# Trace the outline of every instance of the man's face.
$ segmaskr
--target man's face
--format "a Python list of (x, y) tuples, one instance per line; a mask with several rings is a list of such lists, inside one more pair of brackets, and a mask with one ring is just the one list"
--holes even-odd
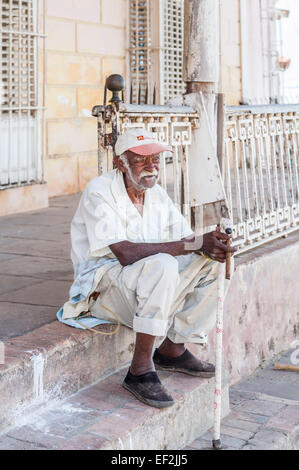
[(141, 190), (145, 190), (151, 188), (155, 185), (157, 181), (159, 176), (160, 154), (144, 156), (139, 155), (134, 153), (130, 151), (125, 152), (126, 159), (122, 159), (122, 164), (124, 168), (124, 172), (131, 183), (135, 188)]

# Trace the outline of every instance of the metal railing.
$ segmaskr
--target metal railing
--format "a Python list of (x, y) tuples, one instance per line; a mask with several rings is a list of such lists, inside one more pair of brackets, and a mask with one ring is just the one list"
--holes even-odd
[(189, 223), (191, 219), (188, 168), (189, 151), (192, 141), (192, 127), (197, 125), (199, 114), (195, 112), (192, 107), (184, 106), (172, 106), (174, 107), (147, 105), (119, 104), (119, 111), (110, 113), (112, 109), (109, 105), (105, 111), (103, 107), (95, 107), (92, 114), (98, 117), (99, 145), (99, 173), (112, 169), (112, 160), (111, 142), (107, 137), (119, 132), (121, 133), (130, 128), (143, 128), (149, 131), (157, 134), (157, 140), (173, 148), (173, 153), (165, 152), (162, 157), (160, 168), (160, 183), (172, 198), (176, 206), (181, 209)]
[(228, 107), (226, 111), (225, 136), (225, 152), (222, 170), (225, 188), (234, 223), (233, 235), (235, 242), (240, 248), (240, 252), (244, 251), (299, 229), (299, 177), (298, 173), (299, 165), (298, 155), (299, 143), (299, 105), (266, 105), (268, 106), (236, 107)]
[[(299, 229), (299, 163), (298, 159), (299, 139), (299, 105), (269, 105), (247, 107), (243, 106), (226, 108), (224, 131), (224, 154), (221, 164), (223, 181), (230, 211), (233, 221), (233, 233), (234, 245), (239, 246), (240, 253)], [(94, 108), (93, 115), (98, 117), (99, 141), (99, 166), (100, 172), (112, 169), (112, 141), (107, 138), (122, 132), (127, 128), (140, 127), (157, 133), (157, 140), (173, 147), (173, 154), (165, 153), (162, 158), (160, 183), (173, 199), (190, 223), (192, 203), (189, 190), (189, 153), (192, 143), (192, 129), (199, 127), (200, 115), (194, 111), (192, 107), (182, 106), (125, 105), (121, 103), (115, 108), (111, 106), (104, 107), (100, 106)]]
[[(44, 30), (45, 26), (45, 0), (0, 0), (0, 189), (35, 183), (43, 181), (43, 156), (45, 149), (45, 106), (45, 80), (39, 80), (39, 56), (42, 45), (43, 51), (43, 59), (45, 60)], [(41, 32), (40, 21), (40, 14), (43, 14), (43, 32)]]

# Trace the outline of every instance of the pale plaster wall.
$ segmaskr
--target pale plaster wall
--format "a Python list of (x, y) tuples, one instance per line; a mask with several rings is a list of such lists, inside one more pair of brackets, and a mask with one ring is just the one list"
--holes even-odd
[(241, 56), (241, 39), (240, 16), (240, 0), (220, 0), (220, 19), (221, 17), (220, 46), (221, 77), (220, 84), (220, 91), (226, 94), (226, 105), (239, 105), (242, 98)]
[[(89, 115), (94, 104), (102, 104), (105, 78), (112, 73), (120, 73), (126, 76), (127, 8), (129, 0), (45, 0), (45, 12), (46, 46), (45, 59), (41, 46), (39, 65), (39, 82), (40, 104), (42, 100), (42, 86), (44, 75), (46, 79), (45, 103), (46, 107), (45, 146), (45, 180), (48, 185), (49, 196), (75, 193), (83, 190), (89, 180), (97, 175), (97, 138), (96, 119)], [(221, 89), (226, 95), (226, 102), (230, 105), (239, 104), (241, 97), (240, 0), (221, 0), (221, 20), (222, 84)], [(43, 22), (43, 0), (39, 0), (41, 30)]]
[[(46, 0), (46, 7), (46, 102), (46, 143), (45, 178), (48, 184), (49, 196), (74, 193), (83, 190), (89, 180), (97, 175), (97, 138), (96, 119), (89, 115), (94, 104), (102, 104), (105, 78), (112, 73), (120, 73), (126, 76), (126, 26), (127, 0), (53, 0)], [(230, 105), (239, 104), (241, 97), (240, 21), (239, 0), (221, 0), (222, 90), (226, 95), (226, 102)]]
[(0, 191), (0, 217), (3, 216), (29, 211), (38, 210), (44, 208), (48, 206), (48, 189), (46, 184), (35, 184), (33, 185), (26, 185), (14, 188), (9, 188)]
[(74, 193), (83, 190), (89, 180), (97, 175), (97, 134), (96, 119), (91, 116), (91, 110), (94, 105), (103, 103), (104, 81), (111, 72), (125, 74), (126, 34), (125, 28), (127, 0), (46, 0), (46, 33), (46, 139), (45, 178), (48, 184), (49, 196)]

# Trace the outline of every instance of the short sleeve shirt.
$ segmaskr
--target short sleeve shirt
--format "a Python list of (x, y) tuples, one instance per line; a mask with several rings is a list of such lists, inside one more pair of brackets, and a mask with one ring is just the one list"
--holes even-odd
[(104, 257), (115, 258), (109, 246), (118, 242), (125, 241), (136, 243), (157, 243), (175, 241), (188, 237), (193, 233), (187, 221), (176, 207), (164, 189), (158, 184), (145, 191), (143, 214), (139, 213), (129, 197), (124, 183), (123, 174), (118, 170), (113, 170), (89, 182), (83, 193), (78, 208), (71, 224), (72, 258), (74, 265), (83, 263), (92, 258), (100, 258)]

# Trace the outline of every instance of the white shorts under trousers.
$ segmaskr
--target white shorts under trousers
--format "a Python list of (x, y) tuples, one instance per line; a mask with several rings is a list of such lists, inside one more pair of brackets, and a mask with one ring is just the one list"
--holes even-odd
[[(90, 303), (89, 310), (94, 316), (115, 322), (115, 319), (102, 305), (113, 311), (119, 319), (121, 324), (131, 327), (134, 331), (155, 336), (166, 336), (175, 343), (183, 343), (188, 342), (200, 344), (206, 344), (208, 334), (215, 324), (217, 304), (217, 283), (218, 263), (196, 254), (174, 257), (167, 254), (156, 254), (140, 260), (131, 265), (124, 267), (117, 263), (103, 276), (96, 289), (100, 294), (97, 300)], [(225, 290), (226, 292), (230, 281), (225, 281)]]

